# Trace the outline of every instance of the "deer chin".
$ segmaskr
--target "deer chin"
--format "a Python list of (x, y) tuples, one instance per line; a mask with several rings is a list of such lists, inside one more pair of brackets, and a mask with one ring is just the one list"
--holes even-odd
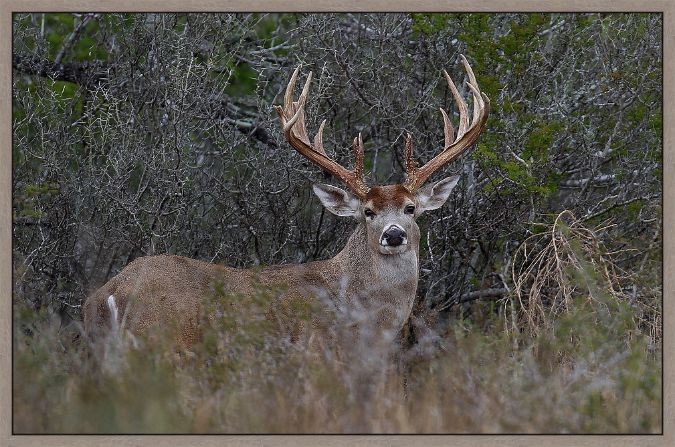
[(396, 246), (392, 246), (384, 245), (380, 244), (378, 248), (380, 253), (384, 255), (398, 255), (408, 251), (409, 245), (406, 240), (403, 244)]

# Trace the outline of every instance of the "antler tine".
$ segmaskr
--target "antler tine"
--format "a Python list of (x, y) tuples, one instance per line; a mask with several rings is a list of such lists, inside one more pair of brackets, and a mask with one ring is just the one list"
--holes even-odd
[(285, 111), (289, 114), (294, 114), (295, 110), (292, 109), (293, 97), (297, 80), (301, 66), (299, 65), (294, 71), (288, 84), (285, 93), (284, 99), (284, 103)]
[(440, 111), (443, 117), (444, 125), (444, 148), (450, 146), (454, 141), (454, 128), (447, 114), (443, 108), (439, 108)]
[(310, 145), (309, 138), (306, 129), (304, 115), (304, 108), (312, 77), (312, 72), (310, 72), (306, 80), (299, 98), (297, 102), (292, 102), (292, 110), (296, 111), (293, 119), (291, 120), (290, 125), (295, 127), (294, 131), (295, 131), (297, 137), (302, 140), (305, 144)]
[(361, 133), (359, 131), (358, 137), (354, 139), (353, 145), (354, 155), (354, 165), (353, 172), (355, 177), (363, 181), (364, 154), (364, 149), (362, 137)]
[(327, 156), (322, 142), (323, 130), (326, 123), (326, 120), (324, 119), (321, 124), (319, 129), (314, 139), (314, 150), (320, 153), (325, 156)]
[(405, 137), (405, 158), (406, 178), (409, 179), (413, 178), (416, 176), (418, 168), (417, 169), (417, 164), (414, 158), (412, 137), (410, 133), (407, 133)]
[(478, 121), (480, 116), (481, 110), (485, 106), (482, 94), (473, 84), (467, 82), (467, 85), (472, 92), (474, 105), (473, 110), (473, 118), (472, 125)]
[(303, 89), (300, 96), (298, 100), (298, 104), (299, 108), (303, 108), (308, 94), (309, 88), (313, 74), (314, 73), (310, 71), (303, 87)]
[(457, 135), (453, 140), (453, 128), (447, 113), (442, 109), (440, 110), (443, 116), (445, 141), (444, 148), (441, 152), (419, 169), (409, 169), (408, 159), (412, 159), (412, 143), (406, 142), (406, 162), (408, 174), (404, 185), (409, 191), (413, 192), (420, 188), (432, 174), (446, 164), (456, 159), (476, 141), (484, 129), (489, 114), (490, 102), (487, 96), (480, 91), (473, 71), (464, 56), (460, 55), (463, 64), (468, 77), (467, 85), (472, 93), (474, 103), (471, 123), (469, 126), (468, 110), (467, 106), (447, 72), (442, 70), (459, 111), (460, 119)]
[(456, 104), (459, 110), (460, 116), (459, 128), (458, 129), (456, 139), (455, 141), (459, 140), (465, 133), (469, 126), (468, 114), (467, 110), (467, 106), (460, 94), (454, 83), (445, 69), (443, 72)]
[(477, 121), (479, 114), (479, 107), (481, 99), (480, 92), (477, 87), (477, 81), (474, 73), (467, 60), (464, 56), (465, 55), (459, 54), (466, 72), (469, 78), (469, 82), (467, 82), (467, 86), (472, 90), (474, 103), (473, 110), (473, 122)]
[(291, 77), (284, 96), (284, 106), (274, 106), (280, 120), (284, 135), (291, 146), (312, 162), (339, 179), (360, 198), (364, 198), (369, 189), (363, 180), (363, 144), (360, 133), (354, 148), (356, 157), (354, 170), (351, 172), (327, 156), (322, 141), (323, 130), (325, 125), (325, 119), (321, 124), (319, 130), (314, 138), (314, 145), (310, 144), (305, 127), (304, 109), (312, 76), (310, 72), (297, 102), (293, 101), (294, 91), (300, 67), (298, 66)]
[(295, 124), (299, 117), (299, 112), (294, 109), (292, 100), (298, 75), (300, 69), (299, 65), (295, 70), (287, 86), (284, 97), (284, 103), (283, 107), (274, 105), (274, 108), (278, 115), (282, 124), (282, 131), (285, 133)]

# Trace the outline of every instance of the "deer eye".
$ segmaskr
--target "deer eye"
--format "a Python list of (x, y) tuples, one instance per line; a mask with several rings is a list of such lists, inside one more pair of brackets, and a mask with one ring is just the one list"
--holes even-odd
[(415, 210), (415, 206), (413, 205), (409, 205), (405, 207), (405, 213), (408, 214), (414, 214)]
[(371, 209), (367, 208), (364, 211), (365, 216), (372, 219), (373, 218), (375, 217), (375, 214)]

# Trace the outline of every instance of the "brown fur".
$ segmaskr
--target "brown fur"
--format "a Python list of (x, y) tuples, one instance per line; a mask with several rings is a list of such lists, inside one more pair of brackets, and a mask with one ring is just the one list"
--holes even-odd
[(416, 198), (405, 188), (400, 184), (394, 184), (396, 185), (376, 186), (371, 188), (365, 197), (364, 203), (372, 208), (377, 212), (382, 210), (388, 207), (392, 207), (398, 209), (403, 207), (406, 202), (414, 203)]

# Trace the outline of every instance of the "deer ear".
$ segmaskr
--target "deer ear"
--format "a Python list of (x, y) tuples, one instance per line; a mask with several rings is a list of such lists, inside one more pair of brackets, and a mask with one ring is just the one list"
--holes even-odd
[(441, 207), (447, 200), (451, 192), (457, 184), (460, 178), (459, 174), (454, 176), (448, 177), (434, 184), (428, 185), (420, 189), (417, 194), (417, 197), (419, 212), (430, 210), (434, 210)]
[(339, 216), (355, 216), (359, 212), (360, 204), (360, 200), (351, 193), (330, 185), (322, 184), (314, 184), (312, 186), (313, 190), (325, 208), (329, 210), (332, 213)]

